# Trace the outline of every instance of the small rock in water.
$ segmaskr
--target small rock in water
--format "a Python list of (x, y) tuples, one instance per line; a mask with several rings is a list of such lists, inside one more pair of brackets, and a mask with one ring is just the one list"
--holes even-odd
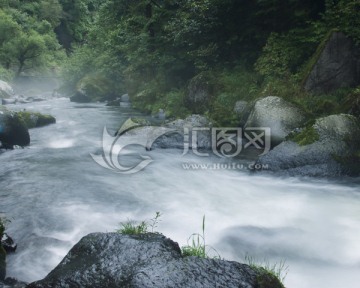
[(123, 102), (130, 102), (130, 98), (128, 94), (123, 94), (125, 95), (122, 95), (120, 99), (122, 103)]
[(165, 120), (166, 119), (166, 115), (163, 109), (159, 109), (158, 115), (158, 119), (161, 120)]
[(1, 240), (1, 244), (7, 253), (15, 252), (17, 247), (17, 245), (10, 236), (9, 237), (7, 233), (4, 233), (2, 238)]

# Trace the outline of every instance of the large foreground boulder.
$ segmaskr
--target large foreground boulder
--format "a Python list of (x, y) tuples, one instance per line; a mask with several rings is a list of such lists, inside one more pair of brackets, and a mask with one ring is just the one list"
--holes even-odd
[(302, 126), (306, 120), (305, 113), (299, 108), (293, 104), (286, 101), (279, 97), (273, 96), (268, 96), (268, 97), (261, 99), (256, 102), (254, 107), (245, 125), (246, 128), (253, 127), (267, 127), (271, 128), (271, 136), (272, 144), (274, 145), (278, 144), (283, 141), (288, 134), (293, 130)]
[(29, 284), (27, 288), (48, 288), (56, 287), (60, 288), (93, 287), (101, 288), (118, 287), (154, 287), (158, 288), (165, 287), (235, 287), (239, 288), (272, 287), (284, 287), (275, 279), (269, 279), (263, 287), (264, 277), (259, 271), (244, 264), (220, 260), (206, 259), (195, 257), (183, 257), (177, 243), (159, 234), (124, 235), (116, 233), (93, 233), (82, 238), (70, 251), (60, 264), (42, 280)]
[(18, 114), (14, 112), (7, 110), (4, 106), (0, 106), (0, 141), (4, 148), (13, 148), (14, 145), (22, 146), (26, 146), (30, 144), (30, 136), (27, 128), (24, 122)]
[(270, 170), (285, 172), (291, 175), (331, 177), (343, 175), (358, 175), (360, 172), (360, 123), (353, 115), (341, 114), (339, 115), (333, 115), (318, 119), (314, 124), (304, 128), (293, 134), (289, 137), (290, 139), (282, 143), (258, 160), (258, 164), (267, 165)]

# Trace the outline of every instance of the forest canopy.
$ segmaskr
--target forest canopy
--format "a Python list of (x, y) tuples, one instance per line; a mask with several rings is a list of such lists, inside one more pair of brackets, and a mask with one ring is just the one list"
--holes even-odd
[(82, 87), (90, 86), (89, 90), (95, 91), (96, 100), (115, 98), (125, 92), (129, 93), (135, 106), (149, 112), (164, 108), (169, 115), (176, 116), (193, 112), (184, 99), (191, 80), (198, 77), (211, 83), (212, 101), (206, 112), (218, 120), (223, 119), (237, 100), (257, 97), (265, 93), (274, 93), (280, 96), (301, 94), (300, 85), (306, 64), (329, 32), (335, 29), (340, 30), (359, 44), (360, 38), (360, 0), (330, 0), (316, 1), (304, 0), (200, 0), (196, 1), (186, 0), (37, 0), (0, 0), (0, 77), (8, 79), (26, 73), (42, 73), (59, 68), (64, 81), (63, 92), (69, 94)]

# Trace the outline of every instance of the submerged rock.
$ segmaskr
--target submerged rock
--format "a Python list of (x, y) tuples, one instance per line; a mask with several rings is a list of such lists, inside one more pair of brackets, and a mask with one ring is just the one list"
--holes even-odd
[(4, 105), (15, 104), (17, 103), (17, 99), (0, 99), (2, 103), (0, 103), (1, 106), (1, 104)]
[(288, 140), (282, 143), (276, 147), (267, 154), (259, 158), (258, 164), (265, 165), (272, 171), (280, 171), (285, 172), (291, 175), (314, 176), (324, 176), (357, 175), (360, 173), (358, 160), (360, 155), (360, 123), (354, 116), (345, 114), (339, 114), (317, 119), (315, 123), (298, 131), (291, 135)]
[(285, 140), (286, 136), (293, 130), (300, 127), (305, 123), (306, 119), (305, 113), (301, 109), (297, 107), (293, 104), (286, 101), (279, 97), (273, 96), (268, 96), (268, 97), (261, 99), (256, 102), (254, 107), (244, 127), (267, 127), (271, 128), (271, 136), (272, 144), (276, 145)]
[(215, 259), (206, 259), (195, 257), (183, 257), (177, 243), (159, 234), (124, 235), (116, 233), (93, 233), (84, 237), (74, 246), (57, 267), (42, 280), (29, 284), (27, 288), (74, 287), (95, 287), (99, 288), (118, 287), (158, 287), (228, 287), (247, 288), (264, 287), (284, 287), (275, 279), (273, 285), (261, 286), (262, 281), (267, 277), (272, 277), (265, 273), (261, 273), (247, 265), (234, 262)]

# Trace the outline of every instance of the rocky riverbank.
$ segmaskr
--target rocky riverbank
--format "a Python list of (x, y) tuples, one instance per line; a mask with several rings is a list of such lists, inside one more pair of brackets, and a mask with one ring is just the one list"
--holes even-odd
[[(30, 135), (28, 129), (42, 127), (47, 125), (56, 123), (56, 120), (53, 116), (30, 111), (13, 111), (9, 110), (6, 106), (0, 104), (0, 148), (11, 149), (15, 146), (19, 146), (23, 147), (30, 144)], [(11, 102), (16, 102), (17, 97), (14, 93), (12, 87), (7, 83), (3, 81), (0, 81), (0, 98), (7, 98), (6, 103)], [(2, 99), (4, 103), (5, 99)]]
[[(250, 144), (257, 149), (259, 157), (254, 159), (255, 163), (260, 167), (267, 167), (267, 171), (295, 176), (336, 177), (344, 175), (355, 176), (360, 176), (360, 122), (358, 118), (349, 114), (338, 114), (325, 117), (320, 117), (312, 121), (308, 121), (309, 115), (299, 107), (279, 97), (269, 96), (260, 99), (254, 102), (249, 111), (249, 103), (243, 104), (247, 107), (246, 118), (243, 124), (236, 127), (221, 128), (225, 134), (229, 132), (233, 134), (213, 135), (210, 128), (216, 128), (210, 119), (202, 115), (192, 115), (184, 119), (164, 121), (161, 126), (172, 131), (157, 138), (151, 148), (173, 148), (184, 149), (184, 145), (191, 149), (213, 150), (215, 154), (221, 157), (226, 157), (226, 151), (221, 150), (224, 144), (233, 149), (236, 144), (245, 147)], [(126, 133), (122, 137), (129, 135), (141, 138), (152, 136), (149, 122), (143, 121), (141, 129), (135, 129)], [(243, 131), (251, 130), (252, 135), (248, 134), (241, 140), (235, 138), (234, 133), (236, 129)], [(243, 119), (245, 115), (238, 115)], [(263, 132), (267, 129), (267, 133)]]

